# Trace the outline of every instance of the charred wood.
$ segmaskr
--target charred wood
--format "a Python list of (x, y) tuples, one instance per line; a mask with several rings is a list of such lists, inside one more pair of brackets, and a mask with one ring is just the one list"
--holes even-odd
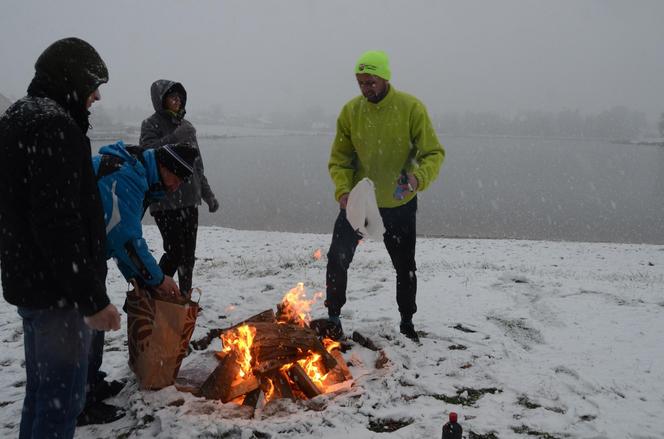
[(378, 351), (379, 349), (372, 340), (356, 331), (354, 331), (352, 335), (352, 339), (359, 344), (364, 347), (373, 351)]
[(199, 394), (207, 399), (217, 399), (225, 402), (229, 400), (230, 391), (234, 381), (240, 370), (240, 367), (237, 361), (237, 354), (233, 351), (221, 358), (219, 364), (202, 385)]
[(242, 405), (251, 407), (251, 408), (255, 409), (262, 394), (262, 391), (260, 387), (248, 393), (247, 393), (242, 403)]
[(386, 356), (385, 351), (381, 349), (378, 353), (378, 356), (375, 362), (375, 368), (377, 369), (381, 369), (387, 366), (390, 362), (389, 358)]
[(295, 399), (288, 377), (282, 370), (275, 370), (261, 377), (261, 388), (266, 396), (266, 399), (272, 400), (282, 398), (287, 398), (293, 400)]

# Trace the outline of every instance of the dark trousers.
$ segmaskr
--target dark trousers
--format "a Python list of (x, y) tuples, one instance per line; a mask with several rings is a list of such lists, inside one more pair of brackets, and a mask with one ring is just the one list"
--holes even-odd
[[(390, 256), (393, 266), (396, 271), (396, 298), (400, 314), (406, 318), (410, 318), (417, 311), (416, 300), (417, 285), (415, 255), (417, 198), (413, 198), (409, 203), (395, 208), (383, 208), (379, 209), (386, 231), (384, 235), (384, 243)], [(327, 255), (328, 259), (326, 278), (326, 304), (329, 316), (338, 316), (346, 300), (347, 278), (347, 272), (358, 244), (360, 238), (346, 219), (346, 211), (342, 208), (337, 218), (334, 227), (331, 245)]]
[(19, 439), (42, 438), (73, 438), (76, 425), (76, 420), (85, 403), (85, 388), (88, 365), (88, 351), (90, 344), (90, 331), (78, 309), (32, 309), (19, 307), (18, 312), (23, 320), (26, 380), (26, 394), (23, 405), (19, 435)]
[[(95, 393), (98, 387), (104, 380), (107, 375), (106, 373), (100, 370), (103, 360), (105, 336), (105, 332), (96, 330), (90, 329), (90, 337), (88, 353), (88, 366), (86, 388), (86, 398), (85, 405), (87, 406), (97, 401), (95, 398)], [(106, 280), (106, 271), (104, 270), (102, 278)]]
[(105, 331), (91, 330), (91, 337), (88, 358), (88, 370), (86, 388), (86, 406), (98, 402), (95, 396), (97, 390), (100, 384), (102, 384), (107, 374), (100, 370), (103, 359), (105, 336)]
[(177, 272), (180, 290), (184, 293), (188, 293), (192, 287), (193, 270), (195, 262), (195, 254), (198, 224), (198, 210), (196, 206), (177, 209), (154, 212), (153, 216), (162, 236), (164, 253), (159, 262), (160, 267), (165, 275), (172, 276)]

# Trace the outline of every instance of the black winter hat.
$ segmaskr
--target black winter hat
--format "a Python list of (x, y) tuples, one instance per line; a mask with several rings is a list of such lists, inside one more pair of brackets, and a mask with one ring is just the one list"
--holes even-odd
[(73, 96), (73, 100), (82, 102), (102, 84), (108, 82), (108, 69), (98, 53), (90, 44), (78, 38), (71, 37), (56, 41), (46, 48), (36, 61), (35, 68), (36, 74), (55, 84), (62, 84), (69, 90), (73, 92), (78, 96)]
[(173, 173), (182, 179), (186, 179), (193, 174), (194, 162), (199, 155), (198, 150), (187, 143), (181, 143), (177, 144), (170, 144), (159, 147), (155, 152), (156, 161), (165, 167)]

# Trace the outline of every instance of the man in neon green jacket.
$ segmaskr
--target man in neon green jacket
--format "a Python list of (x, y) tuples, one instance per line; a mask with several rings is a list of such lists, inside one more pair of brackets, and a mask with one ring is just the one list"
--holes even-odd
[(415, 300), (417, 285), (415, 256), (417, 193), (426, 189), (438, 175), (445, 153), (433, 128), (425, 107), (417, 98), (397, 90), (390, 83), (391, 74), (387, 55), (381, 51), (367, 51), (356, 62), (355, 73), (362, 95), (355, 97), (343, 107), (337, 121), (337, 133), (332, 146), (328, 168), (335, 187), (335, 197), (340, 205), (340, 212), (335, 223), (331, 245), (328, 254), (326, 304), (328, 311), (327, 335), (337, 339), (344, 336), (339, 316), (346, 299), (347, 273), (360, 237), (346, 219), (346, 205), (350, 191), (363, 178), (367, 177), (374, 182), (376, 199), (385, 228), (384, 242), (396, 271), (396, 296), (401, 318), (400, 331), (413, 341), (420, 341), (411, 320), (417, 309)]

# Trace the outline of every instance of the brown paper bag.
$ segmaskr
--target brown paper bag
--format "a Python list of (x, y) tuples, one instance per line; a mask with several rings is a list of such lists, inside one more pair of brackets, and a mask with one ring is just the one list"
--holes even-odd
[(199, 306), (188, 297), (168, 298), (158, 297), (157, 293), (143, 289), (133, 283), (134, 288), (127, 293), (126, 306), (128, 321), (129, 366), (138, 378), (139, 388), (156, 390), (174, 384), (182, 361), (187, 353), (189, 342), (195, 327)]

